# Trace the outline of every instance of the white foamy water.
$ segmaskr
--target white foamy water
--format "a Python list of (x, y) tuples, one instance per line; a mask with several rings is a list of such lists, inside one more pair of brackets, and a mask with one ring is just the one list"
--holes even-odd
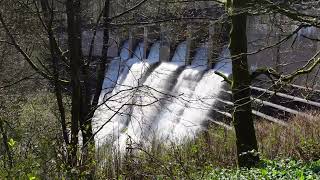
[(196, 53), (193, 61), (192, 62), (191, 66), (186, 67), (186, 69), (182, 72), (178, 78), (177, 82), (172, 91), (173, 98), (168, 99), (163, 106), (162, 110), (153, 124), (152, 129), (154, 129), (154, 133), (153, 135), (157, 136), (162, 139), (168, 139), (173, 137), (179, 135), (174, 132), (175, 126), (179, 123), (180, 119), (183, 114), (185, 109), (187, 108), (189, 103), (192, 103), (192, 97), (194, 93), (196, 87), (204, 72), (207, 67), (207, 54), (206, 49), (204, 47), (196, 49)]
[[(152, 47), (147, 60), (142, 61), (137, 58), (132, 58), (127, 61), (130, 66), (125, 67), (121, 75), (125, 78), (117, 84), (107, 102), (96, 111), (94, 121), (96, 130), (104, 126), (95, 137), (97, 142), (101, 141), (104, 142), (108, 139), (113, 141), (115, 146), (119, 146), (123, 150), (128, 139), (133, 143), (149, 144), (150, 140), (154, 138), (160, 138), (164, 140), (175, 140), (178, 142), (185, 138), (193, 138), (197, 132), (203, 128), (203, 124), (211, 118), (209, 116), (224, 83), (223, 78), (215, 74), (216, 70), (228, 75), (232, 73), (229, 49), (225, 48), (219, 57), (219, 61), (213, 69), (206, 71), (207, 58), (207, 50), (204, 46), (197, 49), (194, 59), (191, 65), (182, 69), (185, 63), (186, 51), (186, 42), (179, 43), (171, 62), (162, 63), (157, 67), (154, 70), (150, 69), (151, 65), (159, 61), (159, 49), (160, 43), (156, 42)], [(138, 47), (143, 47), (141, 43)], [(110, 120), (106, 125), (103, 124)]]
[(210, 111), (215, 102), (224, 83), (223, 78), (219, 76), (214, 73), (215, 70), (210, 70), (206, 73), (205, 73), (200, 81), (197, 85), (191, 99), (189, 104), (188, 102), (188, 107), (184, 109), (183, 113), (180, 117), (179, 121), (173, 130), (174, 134), (172, 140), (176, 140), (179, 141), (185, 138), (190, 138), (194, 137), (197, 132), (202, 129), (203, 123), (210, 119), (209, 116)]
[(225, 47), (222, 52), (216, 64), (214, 69), (210, 70), (204, 74), (202, 78), (197, 85), (195, 89), (191, 99), (180, 118), (179, 123), (175, 127), (173, 131), (174, 133), (172, 140), (180, 141), (186, 138), (191, 138), (195, 136), (197, 132), (201, 130), (203, 123), (210, 119), (209, 114), (212, 108), (217, 101), (216, 98), (217, 98), (225, 83), (223, 78), (216, 74), (215, 75), (215, 71), (219, 71), (228, 77), (232, 72), (232, 66), (230, 57), (230, 53), (229, 48)]
[[(105, 140), (109, 134), (112, 139), (119, 137), (117, 136), (121, 131), (127, 124), (128, 119), (131, 109), (131, 105), (138, 87), (141, 83), (142, 78), (149, 69), (151, 65), (160, 60), (155, 56), (153, 56), (150, 61), (135, 61), (139, 59), (137, 58), (128, 59), (136, 62), (131, 65), (129, 72), (123, 72), (122, 76), (126, 76), (117, 86), (112, 92), (111, 96), (104, 97), (104, 100), (102, 99), (99, 101), (104, 104), (98, 108), (95, 113), (94, 120), (94, 129), (99, 132), (96, 136), (96, 140)], [(157, 53), (159, 45), (156, 42), (150, 51), (150, 55)], [(138, 47), (139, 49), (135, 52), (141, 51), (142, 44)], [(99, 128), (103, 126), (102, 130)]]
[(179, 123), (179, 120), (184, 111), (188, 106), (196, 86), (199, 80), (201, 79), (203, 71), (198, 69), (187, 68), (182, 72), (177, 81), (177, 83), (173, 89), (172, 93), (173, 97), (167, 100), (163, 107), (161, 112), (158, 116), (156, 122), (154, 122), (152, 128), (155, 132), (151, 135), (159, 136), (159, 138), (167, 139), (169, 137), (175, 136), (174, 130), (175, 126)]
[(141, 87), (135, 98), (135, 104), (132, 110), (131, 115), (131, 119), (128, 125), (126, 133), (125, 131), (116, 143), (122, 150), (128, 137), (132, 142), (136, 143), (147, 142), (152, 137), (148, 136), (155, 131), (152, 127), (155, 121), (163, 106), (163, 101), (166, 99), (171, 97), (171, 89), (174, 85), (177, 74), (178, 69), (185, 64), (186, 42), (181, 42), (178, 46), (173, 57), (172, 62), (168, 63), (161, 63), (150, 75), (143, 84), (143, 87)]
[(125, 79), (129, 72), (132, 65), (136, 63), (141, 62), (143, 61), (142, 56), (143, 58), (143, 43), (139, 43), (132, 56), (132, 58), (123, 61), (122, 64), (121, 74), (120, 75), (117, 82), (118, 84), (122, 84), (122, 83)]
[(127, 138), (130, 137), (132, 142), (139, 143), (150, 140), (148, 135), (152, 130), (151, 126), (162, 107), (162, 101), (170, 95), (170, 86), (172, 86), (175, 78), (175, 74), (179, 67), (179, 65), (171, 63), (162, 63), (152, 72), (143, 85), (139, 90), (135, 98), (135, 104), (131, 113), (131, 119), (126, 132), (122, 134), (119, 140), (120, 147), (123, 147)]
[(103, 84), (100, 100), (101, 100), (111, 92), (116, 85), (118, 80), (119, 75), (121, 74), (122, 68), (122, 63), (129, 59), (129, 53), (128, 48), (129, 46), (128, 41), (125, 41), (120, 51), (120, 56), (118, 57), (113, 58), (109, 65), (108, 64), (108, 68), (105, 74), (105, 78)]

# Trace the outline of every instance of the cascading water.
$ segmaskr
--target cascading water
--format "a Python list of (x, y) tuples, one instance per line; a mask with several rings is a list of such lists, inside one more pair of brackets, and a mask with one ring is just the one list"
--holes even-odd
[(120, 56), (122, 60), (126, 60), (130, 58), (129, 47), (129, 41), (128, 40), (123, 43), (120, 53)]
[(208, 60), (208, 48), (207, 44), (205, 44), (200, 47), (196, 49), (196, 53), (191, 65), (194, 68), (207, 68)]
[[(113, 89), (117, 83), (119, 75), (120, 75), (122, 67), (122, 62), (123, 62), (129, 59), (129, 50), (128, 52), (129, 45), (128, 41), (125, 41), (122, 47), (120, 52), (120, 56), (118, 57), (113, 58), (108, 67), (108, 69), (105, 75), (105, 78), (103, 84), (101, 96), (100, 101), (101, 99), (102, 100), (104, 96), (108, 95)], [(101, 101), (99, 102), (102, 103)]]
[(178, 124), (182, 114), (187, 107), (194, 92), (196, 86), (203, 74), (205, 69), (207, 68), (206, 63), (207, 65), (207, 54), (204, 47), (197, 49), (194, 59), (192, 62), (191, 66), (187, 66), (178, 78), (177, 82), (172, 91), (173, 98), (167, 99), (161, 111), (156, 120), (153, 124), (152, 129), (154, 129), (154, 135), (158, 136), (163, 139), (174, 138), (178, 135), (174, 131), (175, 126)]
[[(114, 145), (124, 149), (127, 138), (133, 143), (147, 143), (154, 138), (158, 138), (174, 140), (193, 137), (207, 120), (211, 119), (210, 114), (212, 108), (216, 102), (216, 98), (224, 85), (223, 78), (215, 74), (214, 71), (219, 71), (229, 76), (231, 70), (231, 63), (226, 57), (230, 56), (227, 48), (225, 48), (214, 69), (209, 70), (205, 73), (207, 66), (207, 52), (205, 47), (197, 48), (195, 57), (191, 65), (184, 68), (186, 56), (186, 42), (181, 42), (177, 48), (171, 62), (162, 62), (154, 71), (150, 66), (159, 60), (159, 43), (155, 43), (152, 47), (147, 60), (143, 61), (136, 61), (126, 73), (125, 69), (120, 76), (125, 76), (120, 84), (118, 83), (112, 93), (113, 96), (102, 107), (98, 109), (95, 115), (94, 122), (98, 122), (95, 129), (101, 129), (96, 138), (96, 142), (101, 138), (103, 143), (109, 136), (113, 138)], [(113, 119), (102, 128), (100, 126), (112, 118)], [(147, 73), (148, 70), (153, 72)], [(121, 111), (117, 112), (120, 107)], [(127, 61), (135, 61), (131, 59)]]
[(135, 105), (132, 110), (130, 123), (128, 124), (127, 131), (122, 134), (117, 143), (122, 149), (125, 144), (127, 137), (130, 137), (130, 140), (135, 143), (146, 142), (150, 140), (149, 135), (153, 129), (152, 128), (153, 121), (155, 120), (163, 105), (163, 101), (171, 95), (170, 93), (175, 81), (176, 77), (179, 73), (179, 68), (185, 64), (186, 47), (186, 43), (184, 42), (178, 45), (176, 52), (173, 57), (173, 61), (169, 63), (161, 63), (150, 75), (143, 84), (139, 91), (136, 95), (135, 101)]
[(201, 130), (203, 123), (212, 118), (208, 116), (210, 115), (211, 110), (214, 105), (225, 82), (223, 82), (223, 78), (216, 74), (215, 75), (215, 71), (219, 71), (228, 77), (231, 73), (231, 61), (227, 58), (231, 56), (228, 48), (224, 48), (224, 49), (215, 66), (215, 68), (205, 73), (200, 81), (197, 85), (192, 96), (187, 105), (188, 107), (184, 109), (183, 113), (180, 117), (179, 123), (175, 127), (173, 131), (175, 135), (169, 138), (177, 141), (183, 138), (187, 138), (194, 137), (195, 133)]
[(202, 78), (196, 87), (188, 105), (188, 107), (184, 109), (183, 113), (180, 117), (178, 124), (175, 127), (173, 131), (176, 135), (170, 138), (177, 138), (175, 140), (182, 140), (182, 138), (186, 138), (193, 137), (202, 127), (203, 123), (210, 119), (208, 116), (210, 112), (212, 107), (216, 101), (217, 96), (218, 97), (222, 87), (224, 83), (223, 78), (215, 74), (215, 70), (210, 70), (204, 74)]
[(230, 57), (231, 57), (230, 51), (229, 51), (228, 47), (224, 47), (220, 56), (219, 57), (217, 62), (214, 68), (216, 72), (217, 71), (218, 71), (222, 73), (227, 76), (230, 76), (232, 73), (232, 62)]
[(126, 77), (129, 72), (132, 65), (139, 62), (143, 62), (143, 58), (142, 60), (143, 54), (143, 44), (144, 43), (140, 42), (135, 50), (133, 54), (133, 57), (129, 59), (122, 62), (122, 66), (121, 73), (118, 79), (117, 83), (120, 84), (124, 81)]
[(154, 62), (158, 62), (160, 58), (160, 42), (155, 42), (152, 46), (149, 53), (147, 60), (147, 61), (152, 63)]
[[(126, 61), (126, 66), (132, 64), (130, 68), (125, 67), (123, 72), (122, 70), (121, 76), (124, 77), (123, 80), (118, 81), (117, 87), (113, 89), (111, 96), (103, 96), (104, 98), (108, 97), (108, 100), (100, 100), (103, 105), (99, 107), (96, 111), (94, 118), (95, 126), (96, 131), (99, 131), (97, 135), (96, 134), (96, 139), (100, 139), (103, 141), (107, 138), (106, 136), (111, 134), (112, 139), (116, 138), (121, 130), (126, 126), (130, 111), (131, 107), (130, 104), (132, 104), (136, 90), (140, 84), (143, 78), (146, 73), (152, 66), (154, 64), (159, 61), (159, 59), (156, 54), (159, 54), (159, 43), (155, 43), (151, 49), (150, 54), (147, 60), (141, 60), (142, 56), (141, 52), (143, 52), (143, 46), (141, 42), (135, 52), (135, 57)], [(104, 126), (102, 129), (99, 127)]]
[(182, 42), (178, 45), (174, 55), (172, 58), (171, 63), (173, 63), (179, 65), (185, 65), (186, 57), (187, 43), (188, 42), (184, 41)]

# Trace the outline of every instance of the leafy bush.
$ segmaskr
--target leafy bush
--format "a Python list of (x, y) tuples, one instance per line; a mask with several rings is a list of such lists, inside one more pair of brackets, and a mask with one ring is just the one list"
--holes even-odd
[(244, 179), (242, 180), (253, 179), (270, 179), (270, 180), (274, 179), (293, 180), (291, 179), (308, 180), (315, 180), (320, 179), (320, 160), (309, 163), (303, 163), (302, 161), (288, 160), (280, 160), (276, 161), (264, 160), (261, 164), (261, 168), (243, 169), (215, 169), (208, 173), (204, 176), (200, 177), (199, 175), (195, 178), (208, 179), (234, 179), (239, 180)]
[[(0, 119), (3, 118), (7, 120), (6, 126), (8, 139), (8, 143), (13, 160), (12, 167), (6, 166), (7, 157), (0, 154), (0, 179), (12, 178), (21, 179), (30, 179), (37, 178), (44, 179), (48, 177), (54, 177), (59, 173), (62, 162), (63, 147), (61, 144), (61, 135), (59, 122), (57, 116), (57, 110), (55, 98), (52, 94), (46, 91), (38, 92), (26, 96), (24, 101), (20, 101), (16, 106), (16, 108), (11, 107), (7, 112), (17, 112), (6, 118), (0, 115)], [(4, 142), (0, 134), (0, 151)]]

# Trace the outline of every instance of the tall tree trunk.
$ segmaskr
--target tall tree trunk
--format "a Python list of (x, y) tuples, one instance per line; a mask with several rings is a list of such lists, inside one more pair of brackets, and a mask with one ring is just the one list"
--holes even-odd
[(75, 167), (77, 164), (78, 139), (79, 124), (81, 113), (81, 91), (80, 76), (81, 52), (81, 40), (80, 13), (80, 0), (67, 0), (66, 6), (68, 27), (67, 26), (68, 36), (68, 45), (70, 56), (71, 79), (72, 93), (71, 126), (71, 131), (70, 154), (70, 159), (69, 164), (70, 162), (71, 167)]
[(247, 19), (246, 12), (241, 12), (241, 8), (246, 5), (246, 1), (242, 0), (234, 0), (232, 6), (232, 12), (231, 16), (232, 20), (232, 27), (230, 35), (230, 48), (232, 59), (232, 70), (233, 78), (232, 91), (234, 104), (233, 123), (235, 128), (236, 134), (238, 162), (239, 167), (251, 167), (255, 165), (259, 160), (259, 156), (257, 154), (258, 149), (253, 120), (251, 112), (252, 110), (250, 97), (251, 95), (250, 85), (251, 83), (247, 59), (247, 50), (246, 21)]
[[(5, 130), (3, 120), (0, 119), (0, 134), (1, 132), (3, 142), (2, 142), (7, 155), (7, 157), (8, 173), (9, 173), (8, 175), (9, 179), (11, 175), (10, 174), (10, 170), (12, 169), (13, 165), (13, 159), (11, 151), (8, 144), (9, 141), (8, 140), (7, 132)], [(5, 163), (6, 165), (6, 161), (4, 161)]]
[[(95, 144), (93, 135), (92, 120), (93, 114), (94, 116), (95, 109), (98, 104), (99, 98), (102, 90), (103, 82), (104, 81), (108, 55), (109, 37), (109, 26), (110, 22), (109, 15), (110, 4), (110, 0), (106, 0), (105, 3), (104, 11), (103, 15), (104, 31), (103, 43), (102, 56), (100, 61), (98, 65), (97, 74), (97, 78), (94, 92), (92, 95), (91, 91), (89, 75), (90, 61), (85, 65), (83, 70), (84, 76), (84, 81), (85, 91), (83, 101), (83, 114), (81, 122), (81, 128), (83, 139), (83, 145), (84, 143), (83, 152), (83, 164), (89, 168), (91, 175), (94, 174), (95, 168), (94, 169), (95, 151)], [(93, 176), (87, 176), (86, 179), (93, 179)], [(89, 61), (93, 58), (89, 57)], [(94, 99), (91, 101), (92, 97)]]

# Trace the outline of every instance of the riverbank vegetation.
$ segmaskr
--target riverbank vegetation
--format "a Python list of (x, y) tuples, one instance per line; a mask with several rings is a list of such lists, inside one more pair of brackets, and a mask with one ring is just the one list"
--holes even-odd
[[(195, 139), (187, 140), (182, 144), (170, 143), (164, 144), (160, 141), (154, 141), (151, 146), (147, 147), (128, 141), (128, 147), (122, 155), (115, 147), (105, 146), (98, 148), (96, 157), (97, 161), (96, 179), (123, 179), (127, 178), (146, 179), (224, 179), (264, 179), (282, 178), (287, 179), (317, 179), (320, 175), (320, 119), (319, 112), (309, 112), (316, 117), (310, 120), (296, 116), (288, 119), (287, 127), (262, 120), (255, 120), (255, 125), (259, 150), (262, 160), (256, 168), (251, 169), (237, 168), (236, 158), (235, 135), (234, 130), (229, 130), (224, 127), (212, 124), (208, 131), (201, 132)], [(33, 177), (37, 179), (56, 178), (60, 179), (66, 176), (67, 163), (64, 158), (65, 152), (62, 144), (63, 140), (59, 136), (59, 123), (52, 120), (56, 118), (58, 110), (54, 102), (54, 96), (45, 91), (39, 91), (24, 98), (10, 107), (15, 109), (13, 118), (15, 126), (11, 127), (7, 122), (3, 125), (12, 130), (8, 133), (8, 144), (11, 154), (0, 154), (0, 180), (9, 177), (17, 179), (26, 179)], [(3, 111), (0, 118), (5, 118), (9, 121), (7, 112)]]
[(200, 177), (218, 179), (223, 178), (238, 179), (235, 177), (241, 177), (244, 179), (255, 179), (261, 177), (272, 179), (279, 177), (286, 179), (298, 179), (301, 172), (301, 177), (311, 175), (310, 178), (319, 178), (320, 158), (320, 116), (315, 112), (311, 112), (316, 115), (314, 119), (309, 120), (299, 117), (293, 117), (288, 120), (288, 125), (284, 126), (260, 120), (256, 120), (256, 127), (257, 139), (260, 152), (254, 152), (259, 154), (263, 159), (259, 165), (254, 170), (242, 169), (237, 169), (237, 160), (235, 143), (236, 139), (234, 131), (217, 125), (213, 125), (206, 131), (198, 135), (196, 139), (189, 140), (180, 145), (174, 143), (163, 145), (160, 140), (153, 142), (151, 147), (146, 147), (136, 144), (129, 144), (130, 149), (127, 149), (125, 157), (120, 157), (116, 149), (107, 147), (107, 152), (104, 148), (101, 152), (106, 153), (100, 157), (105, 157), (109, 154), (108, 159), (100, 159), (104, 162), (99, 171), (100, 176), (107, 178), (123, 176), (142, 178), (148, 178), (161, 177), (177, 179), (197, 179)]

